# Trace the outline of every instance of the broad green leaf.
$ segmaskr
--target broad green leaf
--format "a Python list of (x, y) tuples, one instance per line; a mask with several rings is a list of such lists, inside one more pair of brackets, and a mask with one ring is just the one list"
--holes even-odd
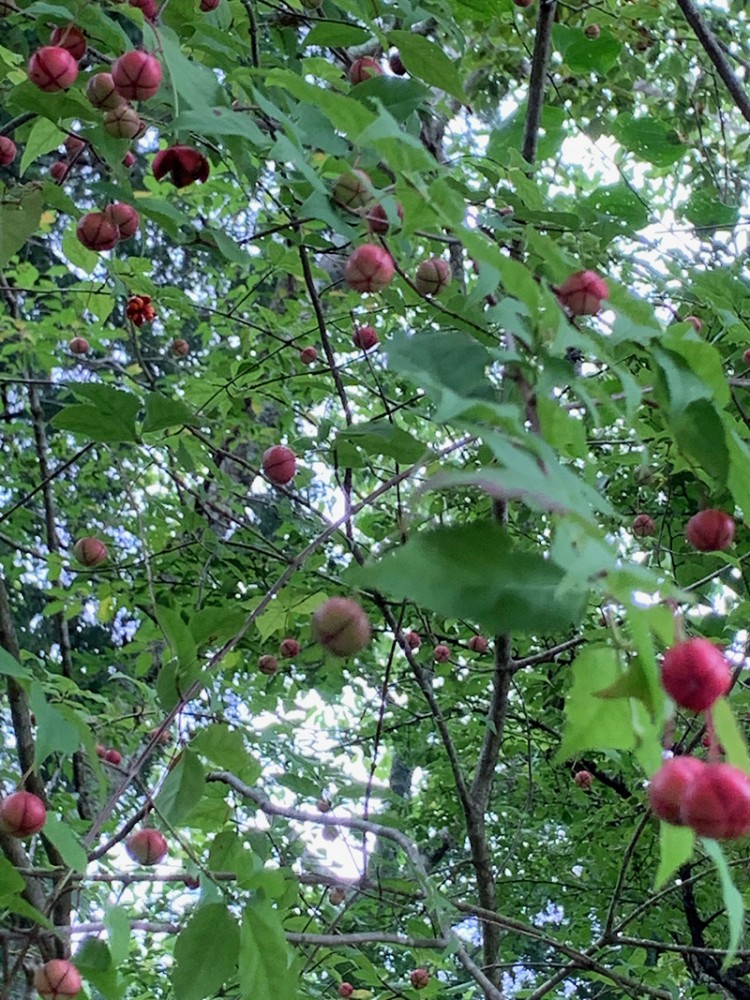
[(170, 81), (174, 92), (178, 97), (180, 105), (184, 103), (197, 111), (210, 114), (210, 108), (223, 105), (223, 91), (215, 74), (207, 67), (198, 62), (187, 57), (175, 32), (165, 25), (160, 25), (158, 40), (161, 53), (168, 69)]
[(194, 752), (187, 748), (181, 755), (176, 765), (169, 771), (156, 798), (156, 806), (160, 815), (170, 824), (179, 825), (185, 821), (202, 798), (206, 785), (203, 767)]
[(196, 663), (196, 647), (190, 629), (178, 611), (161, 605), (155, 609), (157, 619), (174, 652), (177, 657), (181, 670), (192, 672)]
[(687, 154), (687, 148), (680, 139), (673, 123), (646, 115), (636, 117), (628, 113), (620, 113), (614, 121), (612, 132), (617, 140), (639, 158), (658, 166), (670, 166)]
[(466, 98), (457, 68), (457, 63), (447, 55), (442, 47), (424, 36), (410, 31), (396, 30), (388, 33), (389, 41), (398, 47), (401, 58), (409, 73), (428, 84), (436, 87), (464, 102)]
[(77, 872), (85, 872), (87, 865), (87, 855), (79, 840), (69, 825), (59, 820), (55, 815), (48, 812), (44, 828), (44, 834), (57, 848), (61, 855), (65, 864)]
[(713, 720), (720, 743), (725, 749), (727, 762), (742, 770), (750, 776), (750, 756), (744, 736), (735, 716), (727, 699), (721, 698), (714, 705), (712, 709)]
[(720, 878), (725, 909), (729, 925), (730, 937), (722, 968), (726, 969), (732, 962), (742, 941), (744, 930), (744, 916), (745, 910), (743, 898), (734, 882), (722, 848), (715, 840), (703, 839), (703, 848), (714, 863)]
[[(240, 929), (236, 920), (223, 903), (212, 903), (198, 907), (178, 935), (174, 949), (175, 965), (171, 975), (176, 1000), (200, 1000), (218, 995), (225, 981), (236, 975), (240, 946)], [(205, 960), (210, 953), (210, 961)]]
[(187, 405), (180, 400), (165, 396), (157, 392), (149, 392), (146, 397), (145, 403), (146, 413), (142, 428), (143, 433), (152, 432), (175, 426), (179, 426), (195, 422), (195, 415)]
[(20, 680), (30, 679), (31, 675), (30, 671), (16, 660), (4, 648), (0, 647), (0, 675), (10, 676)]
[(490, 634), (501, 634), (507, 631), (525, 633), (566, 628), (580, 619), (586, 598), (584, 590), (568, 591), (563, 599), (558, 599), (557, 592), (564, 572), (540, 554), (514, 547), (506, 532), (492, 522), (476, 522), (471, 524), (413, 534), (407, 543), (375, 562), (349, 571), (350, 578), (359, 586), (378, 589), (395, 598), (415, 601), (442, 615), (476, 620)]
[(556, 755), (556, 761), (564, 761), (583, 750), (632, 749), (635, 743), (630, 705), (628, 700), (601, 698), (600, 692), (612, 686), (622, 674), (617, 651), (605, 645), (593, 645), (584, 649), (575, 659), (572, 667), (573, 683), (565, 705), (566, 722), (562, 743)]
[(204, 755), (216, 766), (230, 771), (248, 785), (253, 785), (261, 775), (262, 768), (258, 761), (248, 752), (242, 733), (223, 724), (216, 723), (207, 727), (197, 734), (190, 745), (196, 753)]
[(32, 684), (29, 701), (30, 707), (36, 718), (35, 766), (36, 770), (52, 753), (60, 753), (69, 758), (80, 746), (80, 734), (74, 725), (56, 708), (46, 700), (41, 685), (36, 682)]
[(0, 203), (0, 268), (4, 268), (15, 254), (23, 247), (29, 237), (36, 232), (40, 222), (43, 205), (43, 193), (40, 187), (35, 185), (14, 189), (12, 198), (9, 194)]
[(691, 858), (694, 849), (695, 839), (695, 833), (689, 827), (678, 827), (661, 821), (659, 827), (660, 859), (654, 883), (654, 890), (660, 889), (677, 870)]
[(291, 972), (289, 948), (284, 936), (280, 913), (262, 899), (257, 899), (245, 907), (242, 918), (239, 964), (239, 1000), (258, 1000), (262, 997), (271, 997), (279, 994), (290, 1000), (296, 1000), (298, 993), (297, 977)]
[(76, 433), (95, 441), (115, 443), (137, 440), (135, 420), (140, 404), (139, 399), (132, 394), (107, 385), (86, 385), (78, 384), (74, 390), (77, 396), (90, 400), (88, 404), (64, 406), (52, 419), (53, 426)]
[(426, 450), (423, 445), (402, 429), (393, 424), (384, 422), (369, 422), (349, 427), (337, 435), (334, 448), (340, 466), (359, 465), (365, 464), (356, 451), (360, 449), (368, 455), (382, 455), (387, 456), (402, 464), (410, 464), (416, 462), (425, 455)]
[(40, 118), (34, 124), (25, 145), (18, 172), (23, 176), (28, 166), (41, 156), (60, 146), (66, 138), (66, 134), (53, 122), (45, 118)]

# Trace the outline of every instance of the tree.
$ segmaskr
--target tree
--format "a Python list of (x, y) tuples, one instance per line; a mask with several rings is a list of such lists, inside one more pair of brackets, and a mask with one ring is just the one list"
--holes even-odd
[[(565, 6), (552, 0), (411, 4), (0, 0), (0, 288), (2, 345), (0, 666), (8, 700), (2, 709), (0, 911), (3, 997), (746, 997), (750, 952), (742, 946), (747, 779), (674, 787), (660, 770), (664, 755), (746, 773), (747, 286), (742, 267), (748, 25), (741, 13), (691, 1)], [(684, 696), (697, 670), (715, 670), (705, 706)], [(726, 654), (685, 660), (689, 637), (721, 644)]]

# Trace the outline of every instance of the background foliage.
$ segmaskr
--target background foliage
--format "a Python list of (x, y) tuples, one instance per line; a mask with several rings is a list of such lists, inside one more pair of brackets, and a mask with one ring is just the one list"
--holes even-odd
[[(747, 846), (702, 843), (649, 817), (643, 785), (667, 748), (700, 748), (702, 720), (672, 712), (657, 682), (657, 656), (680, 628), (718, 640), (745, 666), (750, 459), (746, 361), (750, 310), (745, 266), (748, 28), (744, 3), (641, 2), (515, 6), (508, 0), (329, 0), (311, 9), (294, 0), (225, 0), (207, 14), (191, 0), (165, 0), (153, 26), (130, 4), (22, 1), (0, 19), (0, 135), (13, 136), (20, 156), (0, 173), (0, 438), (4, 467), (0, 521), (0, 670), (6, 683), (0, 775), (6, 793), (20, 784), (45, 796), (51, 815), (42, 835), (25, 844), (0, 834), (2, 997), (24, 997), (35, 963), (72, 952), (92, 998), (331, 997), (348, 981), (357, 1000), (411, 996), (410, 971), (430, 970), (424, 997), (750, 997), (742, 938)], [(166, 82), (139, 110), (148, 126), (129, 172), (121, 161), (130, 144), (110, 137), (84, 95), (85, 79), (129, 48), (143, 46), (161, 59)], [(358, 296), (341, 279), (350, 249), (372, 239), (363, 220), (330, 199), (336, 177), (353, 166), (366, 171), (393, 227), (384, 237), (398, 276), (380, 295)], [(357, 593), (374, 626), (373, 643), (353, 659), (328, 658), (310, 639), (310, 615), (329, 595)], [(91, 41), (77, 83), (65, 93), (43, 94), (26, 79), (25, 63), (54, 27), (75, 20)], [(75, 239), (77, 218), (115, 199), (136, 205), (142, 221), (136, 238), (101, 256)], [(150, 172), (154, 152), (178, 141), (197, 146), (212, 163), (209, 182), (178, 190)], [(610, 301), (598, 317), (570, 322), (551, 287), (587, 267), (606, 277)], [(696, 554), (682, 536), (687, 519), (704, 505), (734, 512), (740, 524), (732, 551)], [(715, 721), (729, 761), (745, 768), (746, 680), (742, 671)], [(145, 818), (168, 835), (169, 857), (152, 872), (133, 864), (121, 843)], [(290, 487), (276, 488), (259, 473), (263, 451), (280, 442), (294, 448), (300, 467)], [(439, 298), (420, 297), (412, 281), (418, 261), (436, 255), (452, 263), (453, 283)], [(385, 56), (397, 48), (407, 71), (350, 85), (345, 70), (358, 55)], [(105, 540), (111, 558), (92, 570), (75, 563), (71, 546), (82, 535)], [(256, 664), (288, 635), (303, 647), (270, 678)], [(61, 184), (49, 177), (69, 134), (87, 141)], [(151, 295), (158, 318), (137, 328), (124, 314), (129, 295)], [(351, 344), (355, 324), (375, 326), (381, 345), (367, 354)], [(643, 511), (657, 522), (653, 538), (634, 538), (629, 525)], [(74, 357), (65, 345), (76, 334), (90, 341), (90, 353)], [(95, 744), (120, 750), (120, 765), (101, 762)], [(491, 637), (486, 654), (469, 648), (473, 634)], [(450, 661), (433, 663), (435, 644), (450, 646)], [(175, 337), (189, 342), (186, 358), (169, 351)], [(588, 791), (572, 779), (581, 769), (594, 776)], [(298, 356), (309, 345), (319, 354), (309, 367)]]

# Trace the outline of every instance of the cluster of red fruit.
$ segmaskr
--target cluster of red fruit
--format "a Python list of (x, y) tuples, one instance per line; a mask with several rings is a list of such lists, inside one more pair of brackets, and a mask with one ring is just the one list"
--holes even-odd
[(79, 241), (88, 249), (98, 252), (102, 252), (112, 249), (118, 242), (132, 238), (139, 229), (140, 220), (138, 212), (131, 206), (121, 202), (116, 202), (105, 208), (103, 212), (89, 212), (82, 216), (77, 225), (76, 235)]
[[(489, 647), (489, 642), (483, 635), (472, 635), (468, 642), (468, 648), (473, 652), (481, 654), (485, 653)], [(449, 662), (451, 655), (451, 650), (449, 646), (444, 643), (438, 643), (433, 650), (433, 658), (436, 662), (440, 663)], [(421, 637), (417, 631), (410, 631), (404, 634), (404, 639), (407, 646), (412, 650), (416, 650), (420, 648), (421, 644)]]
[[(287, 637), (282, 640), (279, 646), (279, 653), (282, 658), (289, 659), (297, 656), (300, 650), (300, 644), (295, 638)], [(271, 654), (265, 654), (259, 658), (258, 667), (261, 673), (272, 677), (278, 670), (279, 665), (277, 657)]]
[[(419, 990), (423, 989), (428, 986), (430, 979), (430, 975), (427, 969), (419, 967), (413, 970), (410, 974), (410, 982), (413, 988)], [(342, 982), (338, 988), (338, 992), (339, 996), (346, 999), (352, 997), (354, 990), (354, 986), (348, 982)]]
[(127, 300), (126, 309), (126, 317), (139, 327), (145, 322), (151, 322), (157, 315), (150, 296), (146, 295), (133, 295)]
[(119, 765), (122, 760), (122, 756), (120, 752), (114, 749), (110, 749), (106, 748), (102, 745), (96, 745), (96, 751), (98, 758), (114, 765)]
[[(685, 528), (686, 539), (693, 548), (701, 552), (722, 551), (730, 547), (734, 539), (736, 525), (734, 519), (728, 514), (720, 510), (711, 508), (700, 511), (689, 519)], [(653, 536), (656, 532), (656, 522), (646, 513), (635, 516), (631, 528), (634, 535), (640, 538)]]
[[(730, 764), (710, 762), (687, 756), (679, 756), (666, 761), (652, 779), (649, 786), (649, 797), (652, 810), (660, 818), (671, 824), (689, 826), (699, 835), (716, 839), (736, 839), (750, 832), (750, 776)], [(716, 701), (727, 693), (731, 685), (731, 667), (720, 649), (704, 638), (692, 638), (677, 644), (664, 655), (661, 668), (662, 685), (678, 706), (693, 712), (709, 712)]]

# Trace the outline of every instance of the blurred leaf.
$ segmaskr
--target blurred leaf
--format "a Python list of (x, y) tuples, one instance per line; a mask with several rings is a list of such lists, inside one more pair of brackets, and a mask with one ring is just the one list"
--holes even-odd
[[(172, 980), (176, 1000), (203, 1000), (216, 995), (227, 980), (236, 975), (240, 944), (240, 930), (236, 920), (223, 903), (212, 903), (198, 907), (177, 937), (174, 953), (176, 964), (172, 972)], [(210, 961), (205, 960), (210, 953)]]

